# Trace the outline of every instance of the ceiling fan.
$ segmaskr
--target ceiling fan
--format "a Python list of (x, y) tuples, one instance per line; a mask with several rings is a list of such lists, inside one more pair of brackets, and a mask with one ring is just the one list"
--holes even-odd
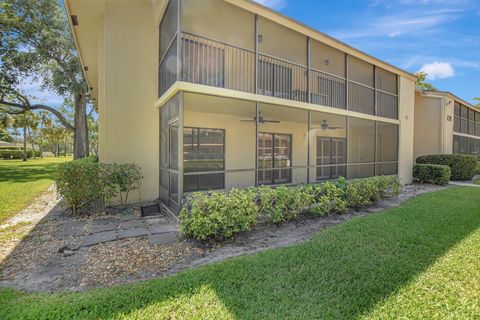
[[(262, 114), (263, 113), (259, 112), (259, 117), (258, 121), (260, 124), (271, 123), (280, 123), (280, 121), (278, 120), (265, 119)], [(256, 116), (254, 116), (253, 119), (251, 119), (239, 120), (242, 122), (256, 122)]]
[(311, 129), (320, 129), (324, 131), (327, 130), (331, 130), (342, 129), (342, 127), (330, 126), (327, 121), (328, 120), (323, 120), (320, 126), (321, 127), (313, 128)]

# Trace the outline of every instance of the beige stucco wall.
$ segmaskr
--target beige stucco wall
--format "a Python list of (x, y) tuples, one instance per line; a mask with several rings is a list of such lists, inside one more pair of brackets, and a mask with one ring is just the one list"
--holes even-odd
[(414, 132), (415, 136), (414, 143), (414, 159), (421, 155), (434, 154), (442, 153), (442, 127), (441, 120), (442, 122), (443, 107), (442, 109), (444, 98), (442, 97), (434, 97), (422, 96), (418, 93), (415, 94), (415, 123)]
[(183, 31), (226, 43), (250, 50), (254, 50), (254, 14), (252, 13), (220, 0), (182, 0), (181, 9), (181, 23)]
[(399, 164), (398, 166), (399, 170), (398, 175), (402, 183), (410, 183), (412, 179), (413, 163), (414, 165), (413, 156), (414, 152), (413, 148), (414, 142), (414, 121), (415, 117), (414, 113), (415, 91), (415, 81), (403, 77), (399, 77), (400, 84), (399, 99), (399, 118), (400, 122), (399, 137)]
[(451, 154), (453, 151), (453, 136), (454, 114), (454, 100), (448, 97), (445, 97), (445, 106), (443, 110), (442, 120), (443, 126), (443, 140), (442, 153), (447, 154)]
[[(159, 121), (158, 110), (154, 107), (157, 96), (156, 83), (157, 85), (156, 72), (158, 49), (158, 34), (150, 0), (134, 2), (126, 0), (106, 1), (102, 35), (99, 39), (101, 41), (99, 63), (102, 67), (99, 79), (99, 88), (101, 92), (99, 99), (99, 128), (100, 160), (105, 162), (134, 163), (141, 165), (144, 178), (140, 190), (141, 200), (150, 200), (158, 198), (159, 176)], [(133, 192), (130, 197), (131, 202), (139, 199), (139, 192)]]
[[(142, 167), (144, 178), (140, 192), (141, 200), (151, 200), (158, 197), (159, 179), (159, 118), (157, 94), (158, 25), (159, 15), (157, 11), (164, 9), (164, 1), (140, 1), (118, 0), (106, 2), (102, 23), (98, 29), (98, 89), (99, 131), (99, 149), (101, 161), (125, 163), (130, 162), (137, 163)], [(196, 113), (187, 109), (185, 115), (185, 125), (218, 128), (227, 128), (227, 170), (251, 169), (255, 168), (254, 130), (239, 124), (238, 117), (213, 113)], [(404, 183), (410, 182), (413, 156), (413, 118), (414, 85), (412, 80), (400, 77), (400, 148), (399, 175)], [(301, 124), (283, 116), (281, 124), (277, 125), (270, 124), (262, 126), (260, 131), (293, 134), (292, 162), (293, 166), (307, 166), (307, 133), (306, 122)], [(292, 33), (289, 46), (282, 46), (283, 53), (277, 52), (280, 57), (284, 53), (286, 58), (298, 58), (301, 64), (305, 55), (304, 37)], [(227, 187), (246, 187), (254, 184), (254, 172), (234, 172), (226, 174)], [(322, 111), (332, 109), (284, 100), (285, 105)], [(294, 169), (292, 182), (297, 183), (306, 182), (306, 169)], [(230, 35), (239, 25), (230, 22), (230, 27), (218, 32)], [(231, 94), (247, 99), (251, 98), (250, 94), (236, 92)], [(333, 111), (345, 115), (355, 115), (355, 113), (339, 109)], [(221, 24), (227, 15), (218, 15), (215, 21)], [(313, 142), (310, 151), (312, 159), (317, 152)], [(139, 194), (135, 192), (130, 196), (131, 201), (138, 200)], [(191, 29), (200, 28), (206, 29), (207, 25), (193, 25)], [(260, 100), (276, 100), (269, 97), (256, 97)], [(251, 14), (247, 13), (244, 21), (250, 20)], [(241, 37), (238, 41), (243, 44), (243, 40), (252, 41)], [(279, 29), (275, 28), (269, 34), (276, 33)], [(366, 118), (375, 118), (367, 115), (360, 115)], [(311, 170), (311, 178), (314, 178), (314, 170)], [(280, 32), (277, 38), (283, 38)], [(291, 45), (297, 41), (299, 45)]]

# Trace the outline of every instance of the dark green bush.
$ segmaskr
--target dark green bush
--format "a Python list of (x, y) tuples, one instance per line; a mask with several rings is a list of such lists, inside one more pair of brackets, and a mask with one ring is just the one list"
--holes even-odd
[(98, 156), (94, 155), (90, 155), (92, 156), (88, 156), (77, 160), (75, 161), (85, 161), (93, 163), (98, 163), (99, 161)]
[(451, 171), (450, 167), (445, 165), (425, 164), (416, 164), (413, 169), (413, 175), (414, 181), (422, 183), (430, 183), (440, 185), (445, 185), (449, 182), (451, 175)]
[(121, 202), (126, 205), (128, 201), (128, 196), (130, 192), (140, 187), (141, 180), (143, 179), (140, 166), (133, 164), (111, 164), (112, 168), (111, 173), (113, 176), (111, 177), (112, 181), (118, 188), (119, 193)]
[(419, 157), (416, 159), (416, 163), (421, 164), (429, 164), (446, 165), (450, 167), (451, 171), (451, 180), (467, 180), (471, 179), (474, 175), (476, 170), (478, 160), (476, 156), (472, 155), (458, 154), (441, 154), (439, 155), (428, 155)]
[(305, 188), (304, 195), (312, 197), (311, 203), (308, 210), (313, 216), (325, 216), (334, 213), (343, 213), (347, 211), (348, 205), (344, 195), (344, 190), (337, 185), (331, 182), (324, 182), (326, 183), (307, 185), (303, 188)]
[(314, 216), (324, 216), (329, 214), (346, 212), (350, 208), (357, 208), (370, 205), (381, 199), (399, 194), (401, 187), (397, 177), (389, 176), (382, 176), (348, 181), (340, 177), (335, 183), (331, 182), (290, 187), (284, 186), (275, 187), (265, 186), (241, 190), (235, 189), (229, 192), (220, 191), (208, 193), (197, 192), (187, 196), (187, 200), (180, 213), (180, 226), (183, 234), (202, 240), (211, 238), (222, 239), (228, 238), (241, 231), (247, 231), (254, 227), (260, 215), (272, 223), (282, 223), (296, 218), (303, 213), (309, 213)]
[(23, 148), (15, 146), (0, 146), (0, 150), (22, 150)]
[(72, 209), (73, 213), (76, 214), (86, 205), (100, 198), (101, 198), (101, 187), (99, 186), (101, 177), (99, 177), (99, 167), (97, 164), (86, 161), (78, 161), (74, 161), (66, 162), (59, 165), (58, 167), (56, 179), (56, 187), (58, 195), (63, 197), (65, 204)]
[(253, 226), (257, 223), (259, 213), (256, 201), (256, 193), (254, 189), (248, 189), (242, 190), (236, 189), (232, 189), (229, 193), (220, 191), (208, 193), (199, 192), (191, 194), (187, 199), (186, 203), (182, 209), (179, 216), (181, 229), (184, 234), (200, 240), (213, 239), (224, 239), (232, 237), (236, 233), (251, 230)]
[(131, 191), (139, 188), (142, 177), (140, 167), (133, 164), (109, 164), (94, 162), (94, 158), (85, 158), (60, 164), (58, 168), (56, 179), (56, 186), (58, 194), (63, 197), (65, 204), (72, 209), (73, 213), (76, 214), (85, 206), (100, 200), (104, 208), (113, 197), (120, 196), (121, 203), (126, 205), (128, 200), (128, 195)]
[[(1, 151), (0, 149), (0, 158), (5, 159), (3, 160), (23, 159), (23, 150), (6, 150), (2, 149)], [(27, 158), (32, 158), (33, 154), (33, 151), (31, 150), (27, 150)], [(39, 152), (37, 151), (35, 152), (36, 156), (39, 156)]]
[(397, 195), (400, 193), (401, 189), (400, 183), (397, 177), (393, 176), (378, 176), (364, 179), (356, 179), (348, 181), (345, 186), (345, 198), (348, 204), (348, 207), (355, 208), (360, 208), (372, 205), (381, 199)]
[(305, 189), (301, 187), (293, 187), (281, 186), (274, 188), (266, 186), (258, 187), (258, 202), (260, 214), (266, 217), (269, 222), (276, 223), (282, 223), (297, 218), (303, 210), (309, 207), (313, 203), (313, 199), (310, 194), (304, 192)]
[(476, 170), (476, 174), (480, 175), (480, 161), (478, 161), (477, 164)]

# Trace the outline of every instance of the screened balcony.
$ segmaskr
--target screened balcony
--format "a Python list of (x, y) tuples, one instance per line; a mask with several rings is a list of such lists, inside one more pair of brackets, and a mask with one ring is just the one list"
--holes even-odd
[(398, 79), (397, 75), (366, 62), (269, 20), (246, 11), (220, 0), (206, 0), (201, 2), (192, 0), (171, 0), (160, 26), (159, 82), (158, 95), (162, 96), (176, 81), (181, 81), (222, 88), (337, 108), (394, 119), (398, 119)]
[(393, 175), (398, 173), (398, 124), (369, 120), (304, 109), (215, 96), (184, 92), (179, 92), (160, 109), (161, 148), (160, 157), (160, 198), (167, 205), (174, 209), (179, 207), (186, 192), (224, 190), (264, 185), (296, 185), (345, 177), (349, 179), (381, 175)]

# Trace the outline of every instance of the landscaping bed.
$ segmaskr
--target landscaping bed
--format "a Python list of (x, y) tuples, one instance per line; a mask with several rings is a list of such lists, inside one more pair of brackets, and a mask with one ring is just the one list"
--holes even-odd
[[(149, 235), (115, 240), (87, 246), (80, 246), (90, 236), (92, 226), (105, 228), (111, 224), (113, 219), (123, 219), (121, 211), (117, 211), (112, 215), (98, 214), (81, 218), (73, 216), (70, 211), (60, 208), (52, 192), (50, 200), (43, 198), (44, 207), (34, 209), (44, 213), (41, 219), (22, 240), (15, 242), (15, 247), (1, 264), (2, 274), (0, 286), (32, 291), (85, 290), (97, 287), (102, 287), (130, 283), (146, 279), (173, 274), (179, 271), (240, 255), (258, 252), (267, 249), (285, 246), (305, 241), (324, 228), (335, 225), (352, 218), (394, 207), (417, 195), (441, 189), (437, 185), (407, 185), (399, 196), (381, 201), (375, 206), (358, 211), (352, 210), (347, 213), (318, 218), (307, 216), (280, 225), (265, 223), (260, 224), (252, 231), (240, 233), (235, 237), (226, 241), (208, 243), (180, 238), (166, 244), (151, 244)], [(150, 218), (139, 218), (137, 209), (131, 208), (138, 215), (127, 218), (133, 223), (148, 223)], [(70, 227), (65, 231), (65, 225)], [(72, 236), (65, 237), (64, 233)]]
[[(416, 197), (400, 206), (397, 203), (417, 194), (439, 189), (431, 186), (409, 186), (399, 199), (390, 199), (369, 211), (382, 210), (382, 205), (395, 207), (382, 212), (350, 220), (337, 226), (316, 234), (309, 241), (296, 245), (237, 258), (186, 271), (172, 277), (142, 282), (137, 284), (77, 293), (37, 294), (24, 294), (10, 290), (0, 291), (0, 318), (5, 319), (162, 319), (234, 319), (238, 318), (285, 319), (342, 319), (351, 318), (374, 319), (425, 319), (440, 318), (474, 319), (480, 317), (480, 255), (480, 190), (476, 188), (449, 188)], [(282, 226), (273, 234), (280, 238), (285, 231), (295, 229), (303, 223), (299, 220)], [(222, 247), (234, 246), (236, 241), (246, 241), (245, 247), (252, 243), (251, 236), (241, 234)], [(221, 248), (212, 251), (212, 255), (221, 252)], [(314, 221), (325, 221), (330, 218), (319, 218)]]

